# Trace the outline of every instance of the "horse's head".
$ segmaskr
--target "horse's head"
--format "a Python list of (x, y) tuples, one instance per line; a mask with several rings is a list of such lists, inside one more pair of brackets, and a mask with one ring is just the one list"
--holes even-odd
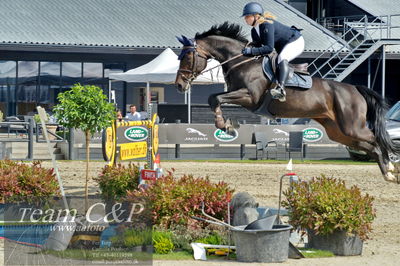
[(207, 66), (207, 59), (210, 57), (205, 50), (198, 46), (195, 39), (190, 39), (184, 36), (176, 38), (183, 44), (182, 50), (178, 58), (180, 60), (180, 64), (175, 82), (179, 92), (184, 92), (188, 90), (191, 83)]

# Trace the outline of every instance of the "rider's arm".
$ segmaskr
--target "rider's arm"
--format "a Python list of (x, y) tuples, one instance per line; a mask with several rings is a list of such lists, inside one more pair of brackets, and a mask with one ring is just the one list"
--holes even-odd
[(253, 47), (252, 50), (252, 55), (264, 55), (268, 54), (272, 52), (274, 48), (274, 26), (272, 23), (266, 22), (262, 24), (262, 28), (260, 24), (260, 36), (262, 40), (262, 46), (260, 47)]

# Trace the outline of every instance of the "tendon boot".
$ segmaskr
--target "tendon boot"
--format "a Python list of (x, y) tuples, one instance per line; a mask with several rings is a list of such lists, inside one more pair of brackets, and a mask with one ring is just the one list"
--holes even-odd
[(281, 101), (282, 102), (286, 101), (286, 92), (284, 88), (285, 83), (290, 71), (289, 65), (287, 60), (284, 60), (279, 63), (278, 67), (277, 80), (277, 84), (278, 85), (273, 88), (271, 88), (270, 92), (272, 96), (273, 99), (277, 99)]

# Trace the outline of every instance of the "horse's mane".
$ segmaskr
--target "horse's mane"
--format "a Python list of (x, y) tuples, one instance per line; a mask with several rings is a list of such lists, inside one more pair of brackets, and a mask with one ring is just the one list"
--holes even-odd
[(196, 33), (195, 39), (200, 39), (213, 35), (222, 36), (238, 40), (239, 41), (247, 43), (248, 41), (245, 35), (242, 31), (242, 27), (239, 25), (234, 23), (230, 23), (226, 21), (226, 22), (223, 23), (219, 25), (215, 25), (213, 26), (208, 30), (202, 33)]

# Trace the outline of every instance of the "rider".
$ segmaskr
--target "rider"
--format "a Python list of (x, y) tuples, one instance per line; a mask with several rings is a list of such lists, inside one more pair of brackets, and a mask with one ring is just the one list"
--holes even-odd
[(275, 16), (269, 13), (264, 13), (263, 7), (258, 2), (250, 2), (244, 6), (242, 17), (244, 17), (246, 23), (253, 27), (251, 31), (252, 40), (255, 47), (245, 47), (242, 52), (244, 55), (249, 56), (266, 55), (270, 53), (275, 49), (278, 54), (278, 63), (277, 84), (274, 84), (270, 90), (273, 99), (278, 99), (282, 102), (286, 100), (286, 93), (284, 89), (284, 85), (289, 73), (289, 62), (301, 54), (304, 50), (304, 40), (299, 30), (295, 26), (289, 27), (275, 20)]

